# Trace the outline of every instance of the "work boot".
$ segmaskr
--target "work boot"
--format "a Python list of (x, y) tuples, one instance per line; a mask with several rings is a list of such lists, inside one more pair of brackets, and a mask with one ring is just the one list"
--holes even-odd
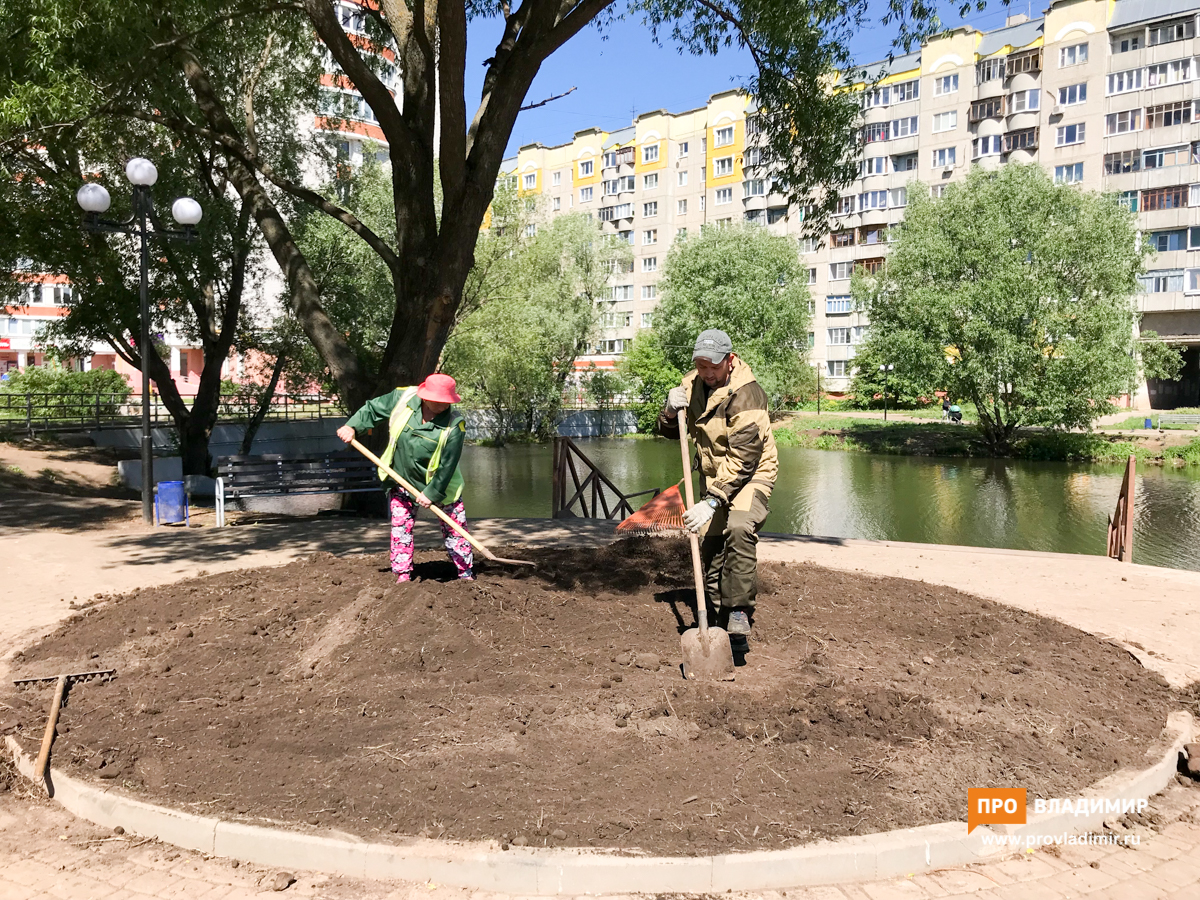
[(727, 632), (731, 635), (737, 635), (748, 636), (751, 632), (751, 625), (749, 617), (746, 611), (741, 609), (735, 609), (730, 612), (728, 617)]
[(411, 581), (411, 573), (397, 573), (397, 584), (407, 583)]

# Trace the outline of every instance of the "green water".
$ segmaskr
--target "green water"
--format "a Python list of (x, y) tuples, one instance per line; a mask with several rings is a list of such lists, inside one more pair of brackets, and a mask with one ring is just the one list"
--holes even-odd
[[(1002, 460), (966, 460), (906, 457), (780, 448), (780, 474), (764, 530), (776, 532), (1095, 554), (1105, 552), (1107, 518), (1115, 507), (1124, 465), (1090, 465)], [(1134, 562), (1200, 571), (1200, 470), (1142, 466), (1136, 483)], [(499, 448), (467, 447), (461, 464), (468, 489), (465, 496), (469, 516), (547, 517), (551, 509), (551, 449), (547, 444)], [(625, 492), (669, 485), (681, 478), (678, 444), (661, 440), (579, 440), (579, 447)]]

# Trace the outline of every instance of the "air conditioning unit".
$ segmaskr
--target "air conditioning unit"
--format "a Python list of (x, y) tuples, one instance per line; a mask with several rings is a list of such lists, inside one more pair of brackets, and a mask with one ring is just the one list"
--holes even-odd
[(942, 174), (950, 174), (953, 172), (954, 166), (952, 165), (946, 165), (942, 170)]

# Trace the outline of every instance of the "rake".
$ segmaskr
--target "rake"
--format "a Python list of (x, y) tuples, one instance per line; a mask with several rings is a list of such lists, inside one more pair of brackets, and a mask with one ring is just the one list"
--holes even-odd
[(680, 485), (676, 484), (658, 494), (635, 512), (617, 525), (616, 531), (626, 535), (631, 535), (680, 532), (685, 530), (683, 519), (684, 503), (680, 490)]

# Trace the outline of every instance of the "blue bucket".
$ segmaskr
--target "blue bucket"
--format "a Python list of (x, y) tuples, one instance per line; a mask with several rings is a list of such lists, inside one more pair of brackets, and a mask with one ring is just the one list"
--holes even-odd
[(155, 503), (157, 523), (161, 525), (166, 524), (190, 524), (184, 481), (164, 481), (157, 483)]

